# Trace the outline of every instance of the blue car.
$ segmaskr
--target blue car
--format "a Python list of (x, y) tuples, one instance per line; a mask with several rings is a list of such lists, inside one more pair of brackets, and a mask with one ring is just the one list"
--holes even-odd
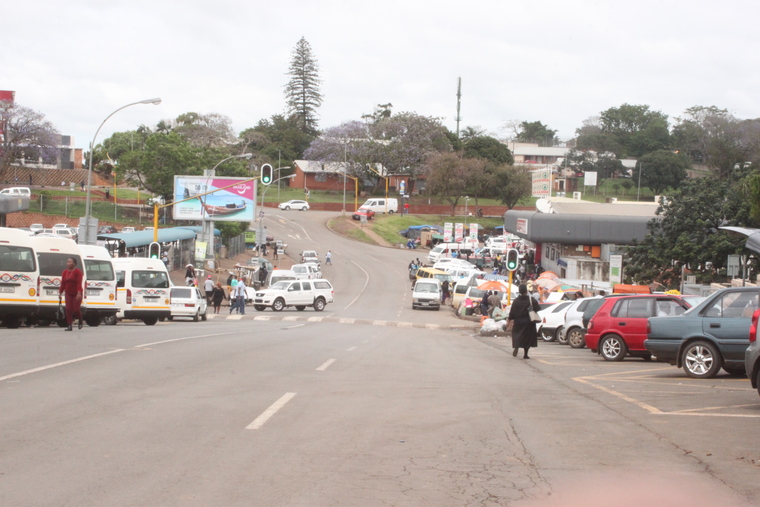
[(652, 317), (648, 319), (647, 338), (644, 343), (645, 348), (654, 355), (657, 359), (683, 368), (687, 375), (694, 378), (714, 378), (722, 368), (731, 375), (745, 375), (745, 352), (750, 343), (750, 331), (753, 315), (760, 307), (760, 287), (743, 288), (728, 288), (717, 291), (700, 304), (690, 309), (680, 316), (664, 317)]

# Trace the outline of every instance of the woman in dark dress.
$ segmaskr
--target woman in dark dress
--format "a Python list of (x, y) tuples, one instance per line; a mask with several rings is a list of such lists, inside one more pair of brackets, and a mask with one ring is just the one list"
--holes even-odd
[(537, 301), (528, 295), (527, 285), (520, 283), (519, 290), (519, 295), (514, 301), (510, 309), (508, 320), (509, 324), (512, 328), (512, 335), (513, 357), (517, 356), (519, 348), (524, 348), (524, 359), (529, 359), (528, 353), (529, 347), (537, 347), (537, 337), (536, 324), (531, 321), (529, 314), (531, 310), (538, 312), (540, 307)]
[(210, 299), (212, 300), (214, 308), (214, 313), (220, 313), (220, 309), (222, 302), (226, 297), (221, 282), (217, 282), (216, 286), (212, 288)]

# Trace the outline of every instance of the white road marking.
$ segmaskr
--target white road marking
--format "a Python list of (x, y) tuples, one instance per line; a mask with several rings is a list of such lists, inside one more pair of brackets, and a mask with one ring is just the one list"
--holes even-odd
[(352, 324), (354, 323), (356, 319), (352, 318), (339, 318), (338, 322), (342, 324)]
[(316, 371), (323, 371), (327, 369), (332, 363), (336, 361), (336, 359), (330, 359), (316, 369)]
[(285, 322), (290, 321), (290, 322), (299, 320), (299, 317), (295, 316), (287, 316), (282, 319)]
[(324, 317), (309, 317), (308, 320), (308, 322), (322, 322), (323, 318)]
[(350, 261), (359, 268), (365, 275), (365, 281), (364, 285), (357, 296), (346, 306), (343, 308), (344, 310), (352, 306), (363, 293), (367, 286), (369, 281), (369, 275), (367, 271), (365, 270), (358, 264), (354, 261)]
[(231, 314), (226, 317), (227, 320), (238, 320), (242, 319), (243, 315), (233, 315)]
[(290, 326), (285, 329), (293, 329), (305, 326), (305, 324), (297, 324), (299, 325)]
[(259, 321), (268, 321), (273, 319), (273, 317), (267, 316), (257, 316), (252, 320)]
[(293, 398), (297, 394), (291, 392), (284, 395), (268, 408), (250, 424), (244, 429), (259, 429), (278, 411)]
[(134, 346), (134, 348), (139, 348), (152, 346), (162, 344), (180, 341), (195, 339), (229, 335), (238, 334), (236, 333), (226, 332), (228, 333), (223, 333), (211, 334), (195, 336), (183, 337), (155, 342), (148, 343)]
[(355, 346), (353, 346), (347, 349), (345, 350), (349, 351), (352, 351), (356, 349), (357, 347)]
[(4, 381), (10, 379), (59, 367), (87, 360), (112, 354), (124, 351), (126, 349), (116, 349), (111, 351), (78, 358), (67, 361), (52, 364), (20, 372), (15, 373), (0, 377), (0, 381)]

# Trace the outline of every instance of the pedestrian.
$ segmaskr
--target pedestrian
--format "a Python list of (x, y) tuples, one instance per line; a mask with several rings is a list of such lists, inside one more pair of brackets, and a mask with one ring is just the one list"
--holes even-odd
[(81, 191), (84, 191), (85, 186), (85, 182), (84, 179), (81, 183)]
[(195, 274), (195, 270), (193, 265), (191, 264), (187, 264), (186, 267), (186, 272), (185, 277), (186, 285), (190, 286), (194, 286)]
[(167, 269), (168, 271), (169, 269), (169, 258), (167, 252), (163, 252), (161, 259)]
[(409, 209), (410, 207), (408, 202), (407, 201), (404, 205), (404, 214), (407, 215), (409, 214)]
[(231, 314), (233, 309), (236, 309), (239, 314), (245, 315), (246, 295), (246, 290), (245, 277), (241, 277), (236, 286), (234, 291), (235, 301), (234, 305), (229, 309)]
[(507, 330), (512, 329), (512, 334), (513, 357), (517, 356), (519, 348), (524, 348), (524, 359), (529, 359), (528, 352), (529, 348), (537, 346), (537, 336), (536, 325), (532, 320), (529, 313), (531, 311), (539, 312), (540, 307), (537, 301), (529, 296), (526, 284), (520, 284), (518, 289), (519, 295), (513, 302), (509, 313)]
[(204, 290), (207, 300), (207, 304), (211, 305), (211, 298), (212, 292), (214, 288), (214, 283), (211, 275), (207, 275), (207, 278), (204, 283)]
[(105, 198), (107, 201), (110, 197), (110, 192), (109, 188), (106, 188), (105, 191)]
[(325, 264), (328, 265), (332, 265), (331, 260), (331, 252), (329, 249), (327, 253), (326, 252)]
[(445, 279), (441, 285), (442, 293), (442, 299), (441, 303), (444, 304), (446, 303), (446, 300), (449, 294), (449, 283), (448, 279)]
[(33, 178), (31, 174), (29, 176), (29, 185), (32, 186), (33, 182)]
[(277, 260), (279, 259), (278, 254), (278, 249), (276, 244), (275, 244), (272, 249), (273, 251), (273, 260)]
[(259, 271), (258, 275), (260, 284), (262, 288), (265, 287), (267, 278), (268, 276), (268, 271), (265, 266), (262, 266)]
[(496, 308), (501, 308), (501, 299), (496, 291), (492, 291), (491, 294), (487, 299), (489, 307), (488, 312), (489, 317), (493, 318), (493, 313)]
[(82, 330), (82, 315), (80, 309), (83, 296), (83, 289), (82, 285), (83, 275), (81, 270), (77, 268), (77, 260), (71, 257), (67, 259), (67, 268), (62, 272), (61, 281), (59, 288), (59, 304), (61, 303), (62, 295), (65, 295), (65, 308), (67, 327), (66, 331), (72, 331), (72, 323), (74, 318), (78, 317), (78, 328)]
[(214, 313), (219, 315), (221, 305), (223, 300), (226, 299), (226, 296), (223, 288), (221, 282), (217, 282), (216, 286), (212, 287), (211, 297), (211, 301), (214, 307)]
[(480, 311), (482, 316), (488, 315), (489, 306), (488, 299), (489, 295), (490, 297), (490, 291), (486, 292), (481, 299), (480, 304)]

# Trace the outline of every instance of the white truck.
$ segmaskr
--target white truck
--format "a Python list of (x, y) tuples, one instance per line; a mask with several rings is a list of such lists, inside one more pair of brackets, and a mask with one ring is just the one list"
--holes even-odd
[(302, 311), (308, 306), (313, 307), (315, 311), (323, 311), (327, 303), (334, 303), (334, 291), (330, 282), (324, 279), (314, 280), (285, 280), (274, 283), (269, 288), (256, 291), (254, 299), (254, 308), (258, 311), (262, 311), (269, 307), (274, 311), (280, 312), (286, 307), (294, 306), (298, 311)]

